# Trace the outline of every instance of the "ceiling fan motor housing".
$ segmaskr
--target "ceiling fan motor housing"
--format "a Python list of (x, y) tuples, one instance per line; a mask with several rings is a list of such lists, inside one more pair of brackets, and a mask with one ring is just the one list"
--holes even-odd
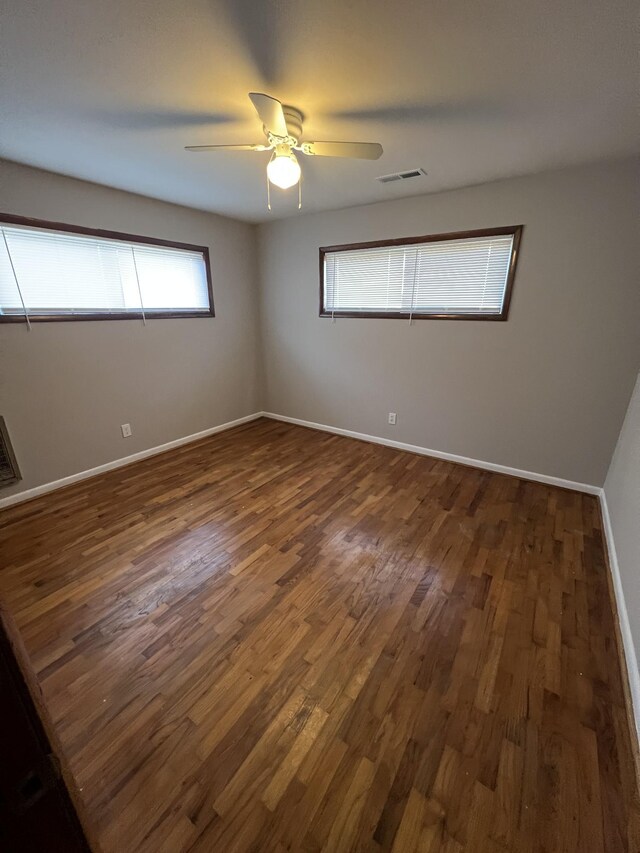
[(303, 121), (304, 117), (302, 112), (296, 108), (288, 105), (283, 105), (283, 110), (288, 131), (290, 135), (297, 141), (301, 138)]

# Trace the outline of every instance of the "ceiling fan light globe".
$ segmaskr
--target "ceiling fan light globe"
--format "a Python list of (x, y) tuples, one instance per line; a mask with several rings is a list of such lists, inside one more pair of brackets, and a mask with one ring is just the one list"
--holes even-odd
[(295, 154), (291, 153), (287, 154), (276, 155), (267, 165), (267, 175), (270, 182), (281, 189), (287, 189), (297, 184), (300, 179), (301, 173), (301, 169)]

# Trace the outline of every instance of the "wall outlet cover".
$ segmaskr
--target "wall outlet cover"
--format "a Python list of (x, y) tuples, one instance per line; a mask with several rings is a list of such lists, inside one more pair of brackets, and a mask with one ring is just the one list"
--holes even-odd
[(129, 437), (132, 435), (132, 431), (131, 426), (130, 424), (122, 424), (121, 426), (122, 436), (125, 437)]

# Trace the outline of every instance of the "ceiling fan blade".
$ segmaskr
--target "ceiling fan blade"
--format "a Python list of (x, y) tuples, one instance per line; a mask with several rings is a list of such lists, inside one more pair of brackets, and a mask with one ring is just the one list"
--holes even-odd
[(249, 93), (249, 96), (266, 130), (271, 132), (275, 136), (285, 137), (289, 135), (281, 102), (272, 97), (262, 93)]
[(212, 145), (186, 146), (185, 150), (195, 152), (222, 151), (220, 150), (235, 151), (262, 151), (269, 150), (269, 146), (260, 144), (225, 144), (221, 145)]
[(320, 156), (376, 160), (383, 154), (383, 147), (378, 143), (346, 142), (303, 142), (301, 146), (303, 153), (314, 156)]

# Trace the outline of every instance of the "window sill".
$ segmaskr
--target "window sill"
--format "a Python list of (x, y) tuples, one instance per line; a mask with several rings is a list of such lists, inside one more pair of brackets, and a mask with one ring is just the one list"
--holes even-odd
[[(143, 320), (143, 313), (114, 313), (108, 314), (100, 313), (66, 315), (28, 314), (29, 323), (48, 322), (104, 321), (121, 320)], [(144, 316), (145, 320), (195, 318), (211, 318), (216, 316), (212, 309), (211, 311), (205, 311), (146, 312)], [(26, 324), (26, 315), (22, 314), (10, 315), (0, 315), (0, 323), (15, 323)]]

